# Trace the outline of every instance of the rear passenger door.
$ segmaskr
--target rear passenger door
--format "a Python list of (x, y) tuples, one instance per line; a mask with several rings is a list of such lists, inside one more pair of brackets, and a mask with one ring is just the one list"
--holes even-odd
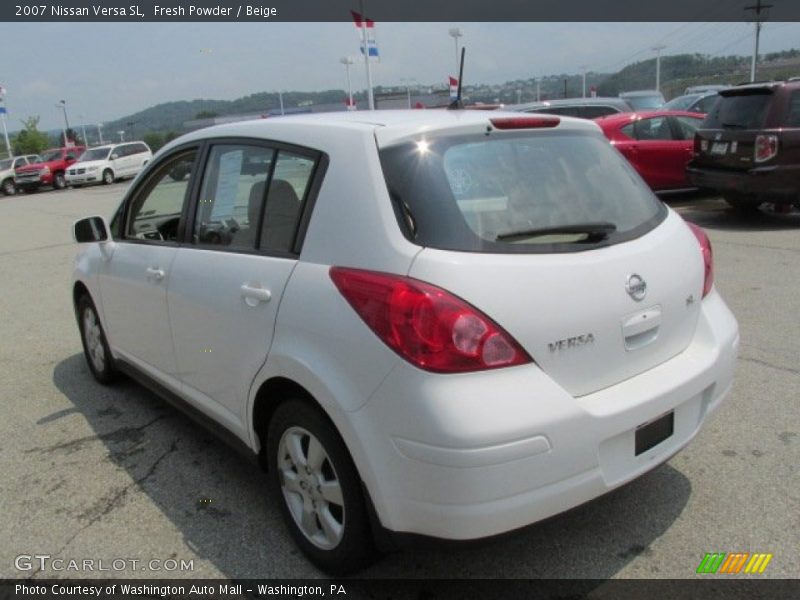
[(299, 251), (295, 241), (304, 205), (315, 174), (319, 156), (308, 150), (292, 149), (245, 140), (216, 141), (206, 148), (204, 170), (198, 196), (191, 209), (184, 243), (179, 249), (173, 266), (168, 295), (168, 307), (179, 372), (186, 394), (197, 407), (227, 425), (229, 429), (246, 439), (244, 412), (251, 382), (266, 359), (273, 335), (275, 319), (284, 289), (296, 263)]

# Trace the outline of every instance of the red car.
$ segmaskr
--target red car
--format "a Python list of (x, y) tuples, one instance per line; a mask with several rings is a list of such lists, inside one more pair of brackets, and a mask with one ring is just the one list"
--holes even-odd
[(686, 165), (693, 156), (695, 131), (700, 127), (705, 115), (691, 112), (658, 110), (654, 111), (616, 114), (595, 119), (608, 139), (628, 160), (639, 174), (654, 191), (662, 191), (693, 188), (686, 175)]

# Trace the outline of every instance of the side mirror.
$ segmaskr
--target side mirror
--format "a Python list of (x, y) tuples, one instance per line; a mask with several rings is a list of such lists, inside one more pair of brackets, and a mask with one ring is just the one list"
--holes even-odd
[(113, 153), (110, 156), (110, 158), (111, 160), (115, 160), (119, 158), (119, 155), (117, 153)]
[(109, 230), (108, 226), (104, 218), (99, 216), (92, 216), (77, 221), (73, 226), (73, 236), (76, 242), (80, 243), (99, 242), (110, 240)]

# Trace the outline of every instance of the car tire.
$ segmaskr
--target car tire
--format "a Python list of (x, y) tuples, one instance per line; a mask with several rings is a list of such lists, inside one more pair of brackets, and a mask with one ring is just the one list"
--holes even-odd
[(723, 196), (727, 204), (732, 208), (738, 212), (747, 213), (751, 213), (756, 211), (762, 202), (756, 194), (732, 193), (728, 192)]
[(15, 195), (16, 191), (16, 187), (13, 179), (9, 178), (2, 182), (2, 191), (4, 195), (9, 196)]
[(114, 173), (109, 169), (103, 170), (102, 179), (103, 184), (108, 185), (113, 184), (115, 180)]
[(57, 190), (62, 190), (66, 188), (66, 181), (65, 177), (63, 173), (56, 173), (53, 178), (53, 188)]
[(341, 437), (325, 415), (309, 402), (293, 398), (279, 405), (269, 423), (267, 441), (267, 464), (278, 495), (282, 513), (294, 540), (308, 558), (320, 569), (331, 575), (341, 576), (362, 569), (375, 559), (374, 544), (360, 478)]
[(82, 295), (77, 303), (77, 316), (85, 357), (90, 370), (95, 379), (102, 384), (107, 385), (113, 382), (117, 376), (117, 369), (95, 307), (89, 295)]

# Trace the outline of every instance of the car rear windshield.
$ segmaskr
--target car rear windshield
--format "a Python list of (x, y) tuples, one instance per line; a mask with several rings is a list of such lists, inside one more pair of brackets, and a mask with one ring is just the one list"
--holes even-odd
[(749, 90), (745, 93), (729, 94), (722, 94), (720, 99), (707, 115), (703, 127), (709, 129), (758, 129), (763, 128), (772, 95), (771, 91), (767, 89), (759, 89), (755, 90)]
[(613, 150), (601, 133), (541, 131), (537, 132), (496, 132), (478, 136), (444, 136), (384, 148), (380, 153), (383, 171), (401, 228), (410, 240), (422, 246), (458, 251), (508, 253), (529, 253), (577, 251), (632, 239), (647, 232), (663, 220), (666, 210), (627, 162)]
[(634, 110), (639, 111), (655, 109), (662, 107), (664, 104), (663, 98), (659, 95), (652, 95), (648, 96), (640, 96), (626, 97), (625, 100), (632, 106)]

